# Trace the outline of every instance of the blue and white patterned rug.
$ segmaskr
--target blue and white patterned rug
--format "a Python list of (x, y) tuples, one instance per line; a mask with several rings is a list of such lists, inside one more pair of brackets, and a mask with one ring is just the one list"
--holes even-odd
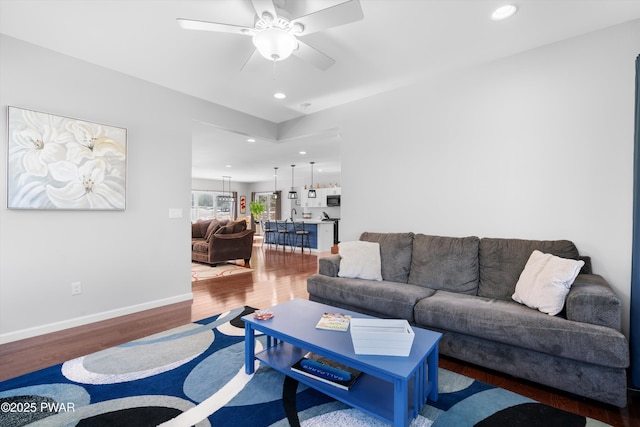
[[(289, 425), (284, 413), (282, 398), (283, 375), (263, 365), (252, 375), (244, 374), (244, 331), (241, 316), (254, 310), (249, 308), (239, 308), (232, 311), (70, 361), (0, 383), (0, 426), (156, 426), (265, 426), (284, 427)], [(597, 421), (555, 409), (519, 395), (440, 368), (439, 373), (439, 400), (424, 407), (411, 426), (506, 426), (607, 426)], [(296, 399), (299, 418), (303, 427), (329, 426), (333, 427), (384, 426), (388, 424), (333, 400), (314, 390), (300, 385)], [(258, 337), (259, 348), (265, 337)]]

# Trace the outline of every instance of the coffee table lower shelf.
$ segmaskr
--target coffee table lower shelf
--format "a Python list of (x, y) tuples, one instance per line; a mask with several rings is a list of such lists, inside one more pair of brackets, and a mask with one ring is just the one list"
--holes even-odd
[[(285, 342), (280, 341), (277, 345), (269, 347), (261, 352), (255, 354), (255, 358), (276, 370), (304, 384), (344, 403), (392, 424), (394, 424), (394, 384), (370, 374), (363, 372), (358, 380), (349, 391), (314, 379), (298, 373), (289, 369), (292, 365), (305, 355), (307, 351)], [(411, 419), (416, 417), (421, 407), (415, 407), (413, 393), (415, 376), (408, 384), (409, 391), (408, 396), (408, 413)], [(426, 386), (425, 397), (431, 392), (432, 384), (429, 380)], [(419, 406), (425, 403), (420, 401)]]

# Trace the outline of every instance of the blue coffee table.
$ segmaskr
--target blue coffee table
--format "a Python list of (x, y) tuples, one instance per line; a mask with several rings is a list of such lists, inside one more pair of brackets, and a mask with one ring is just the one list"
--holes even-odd
[[(295, 299), (270, 308), (276, 314), (270, 320), (256, 320), (251, 313), (241, 318), (245, 323), (245, 367), (247, 375), (254, 372), (256, 359), (298, 381), (336, 399), (390, 423), (397, 427), (402, 426), (407, 427), (428, 399), (436, 401), (438, 397), (438, 343), (442, 335), (436, 332), (414, 327), (415, 337), (409, 357), (389, 356), (355, 355), (349, 331), (341, 332), (315, 329), (316, 323), (324, 312), (338, 312), (348, 314), (355, 318), (372, 318), (370, 316), (300, 299)], [(364, 372), (350, 391), (345, 390), (291, 371), (290, 366), (304, 356), (308, 350)], [(255, 330), (264, 333), (267, 338), (266, 349), (255, 354)]]

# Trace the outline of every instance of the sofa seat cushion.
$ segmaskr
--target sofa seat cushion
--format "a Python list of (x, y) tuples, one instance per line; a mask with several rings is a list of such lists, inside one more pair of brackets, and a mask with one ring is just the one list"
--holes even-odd
[(406, 233), (377, 233), (365, 232), (360, 235), (360, 240), (363, 241), (379, 243), (380, 247), (381, 269), (382, 279), (387, 281), (407, 283), (411, 267), (413, 240), (414, 234), (410, 232)]
[(437, 290), (434, 295), (419, 301), (415, 308), (415, 323), (419, 326), (451, 331), (474, 336), (552, 355), (610, 367), (626, 368), (629, 363), (628, 345), (625, 336), (617, 331), (601, 326), (569, 321), (557, 316), (550, 316), (512, 301), (497, 300)]
[(487, 298), (493, 298), (510, 301), (515, 289), (516, 284), (532, 252), (536, 250), (563, 258), (572, 259), (579, 259), (578, 248), (569, 240), (545, 241), (514, 239), (484, 238), (480, 240), (478, 256), (480, 269), (478, 295)]
[(410, 273), (408, 283), (427, 287), (438, 290), (439, 289), (472, 295), (476, 295), (478, 286), (478, 250), (479, 238), (474, 236), (468, 237), (452, 237), (432, 236), (421, 234), (415, 234), (413, 242), (413, 250)]
[(194, 238), (196, 239), (192, 239), (192, 250), (196, 252), (207, 253), (209, 250), (209, 243), (203, 238)]
[(323, 301), (338, 301), (347, 305), (369, 311), (374, 311), (390, 318), (406, 319), (410, 322), (414, 321), (413, 313), (415, 304), (422, 299), (432, 295), (435, 291), (428, 288), (394, 282), (343, 278), (329, 277), (315, 273), (307, 279), (307, 289), (310, 294), (320, 297)]

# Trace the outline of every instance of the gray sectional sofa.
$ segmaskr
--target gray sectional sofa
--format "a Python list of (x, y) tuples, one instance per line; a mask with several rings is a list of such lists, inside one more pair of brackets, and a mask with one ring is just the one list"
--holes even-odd
[[(319, 273), (308, 277), (307, 287), (311, 300), (384, 318), (402, 318), (417, 326), (443, 332), (439, 350), (441, 354), (620, 407), (627, 406), (627, 382), (626, 369), (629, 364), (629, 345), (621, 330), (621, 301), (602, 277), (592, 273), (590, 259), (580, 256), (574, 244), (567, 240), (545, 241), (468, 237), (447, 237), (408, 233), (363, 233), (359, 240), (379, 243), (382, 281), (339, 277), (341, 256), (337, 254), (319, 259)], [(558, 315), (549, 315), (513, 301), (511, 297), (520, 276), (532, 252), (536, 249), (559, 257), (586, 261), (566, 297), (564, 309)]]

